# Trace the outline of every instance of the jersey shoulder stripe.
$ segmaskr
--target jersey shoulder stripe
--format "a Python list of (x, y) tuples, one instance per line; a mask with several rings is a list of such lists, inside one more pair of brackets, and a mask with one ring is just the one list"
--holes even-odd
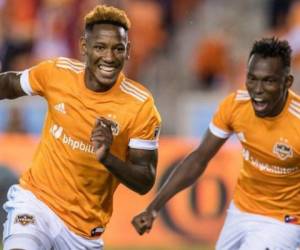
[(290, 101), (288, 109), (289, 113), (290, 113), (295, 117), (299, 119), (300, 119), (300, 96), (293, 92), (294, 91), (289, 90), (289, 93), (291, 97), (291, 101)]
[(249, 91), (243, 90), (237, 90), (235, 98), (236, 101), (246, 101), (250, 100), (250, 96), (248, 92)]
[(291, 100), (291, 105), (292, 105), (296, 107), (300, 108), (300, 101), (295, 100)]
[(246, 90), (240, 90), (240, 89), (236, 91), (238, 94), (245, 95), (249, 95), (248, 91)]
[(84, 63), (74, 59), (63, 57), (58, 57), (57, 60), (57, 62), (64, 62), (74, 65), (72, 66), (84, 67), (85, 65)]
[(143, 90), (138, 86), (133, 83), (129, 82), (129, 81), (125, 79), (121, 82), (120, 87), (120, 88), (123, 92), (132, 96), (139, 100), (139, 101), (144, 102), (148, 99), (150, 95), (145, 91)]
[(124, 84), (132, 88), (140, 94), (146, 96), (144, 97), (149, 97), (149, 94), (145, 91), (144, 91), (136, 85), (135, 85), (129, 81), (125, 79), (124, 82)]
[(56, 67), (70, 70), (76, 73), (81, 73), (84, 69), (85, 67), (83, 63), (72, 60), (68, 58), (60, 57), (59, 57), (56, 62)]
[(299, 119), (300, 119), (300, 102), (295, 100), (291, 100), (290, 104), (289, 105), (288, 111), (292, 114)]

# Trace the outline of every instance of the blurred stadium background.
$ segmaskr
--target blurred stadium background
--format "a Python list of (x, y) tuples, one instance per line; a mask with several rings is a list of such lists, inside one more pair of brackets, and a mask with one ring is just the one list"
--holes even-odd
[[(275, 35), (288, 40), (294, 50), (293, 71), (296, 81), (292, 89), (299, 93), (298, 78), (300, 71), (300, 0), (294, 0), (114, 0), (108, 1), (80, 0), (0, 0), (0, 72), (25, 69), (44, 59), (63, 56), (81, 59), (78, 47), (78, 40), (82, 31), (82, 18), (87, 11), (97, 4), (102, 3), (124, 8), (127, 12), (132, 22), (130, 37), (132, 44), (132, 53), (125, 70), (128, 76), (143, 83), (152, 91), (163, 119), (162, 141), (157, 186), (149, 195), (141, 198), (121, 188), (116, 197), (115, 213), (104, 237), (108, 248), (122, 246), (121, 249), (166, 249), (208, 249), (215, 241), (224, 219), (224, 215), (234, 186), (234, 180), (239, 167), (238, 161), (239, 157), (238, 147), (233, 139), (220, 153), (212, 167), (201, 181), (192, 188), (174, 200), (163, 212), (151, 234), (144, 237), (138, 237), (129, 224), (133, 215), (140, 211), (153, 196), (165, 173), (193, 147), (202, 136), (215, 109), (222, 97), (237, 88), (243, 87), (246, 63), (249, 50), (254, 40), (262, 37)], [(16, 182), (19, 175), (29, 163), (43, 124), (43, 118), (47, 108), (45, 102), (39, 97), (29, 98), (25, 97), (14, 101), (0, 101), (0, 166), (0, 205), (6, 199), (5, 194), (9, 185)], [(0, 215), (0, 224), (5, 220), (2, 209)]]

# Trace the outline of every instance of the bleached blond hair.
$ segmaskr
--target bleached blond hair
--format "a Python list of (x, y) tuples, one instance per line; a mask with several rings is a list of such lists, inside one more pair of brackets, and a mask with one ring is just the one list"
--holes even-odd
[(94, 9), (89, 12), (84, 18), (84, 23), (86, 31), (87, 30), (92, 30), (94, 24), (104, 23), (108, 23), (121, 26), (126, 30), (130, 29), (131, 25), (131, 23), (125, 12), (125, 11), (122, 10), (112, 6), (102, 5), (97, 5)]

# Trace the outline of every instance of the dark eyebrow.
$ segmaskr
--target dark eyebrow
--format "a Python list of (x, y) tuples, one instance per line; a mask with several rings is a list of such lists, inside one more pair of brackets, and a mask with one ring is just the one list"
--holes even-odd
[(272, 75), (273, 76), (267, 76), (262, 79), (265, 80), (270, 80), (277, 81), (279, 77), (280, 76), (276, 76)]

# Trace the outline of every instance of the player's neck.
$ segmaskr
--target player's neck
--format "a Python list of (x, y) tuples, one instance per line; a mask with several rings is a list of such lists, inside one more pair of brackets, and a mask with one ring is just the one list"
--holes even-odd
[(114, 85), (115, 84), (109, 85), (103, 84), (96, 79), (90, 72), (86, 71), (85, 70), (84, 77), (84, 83), (87, 89), (88, 89), (95, 92), (105, 92), (111, 89)]

